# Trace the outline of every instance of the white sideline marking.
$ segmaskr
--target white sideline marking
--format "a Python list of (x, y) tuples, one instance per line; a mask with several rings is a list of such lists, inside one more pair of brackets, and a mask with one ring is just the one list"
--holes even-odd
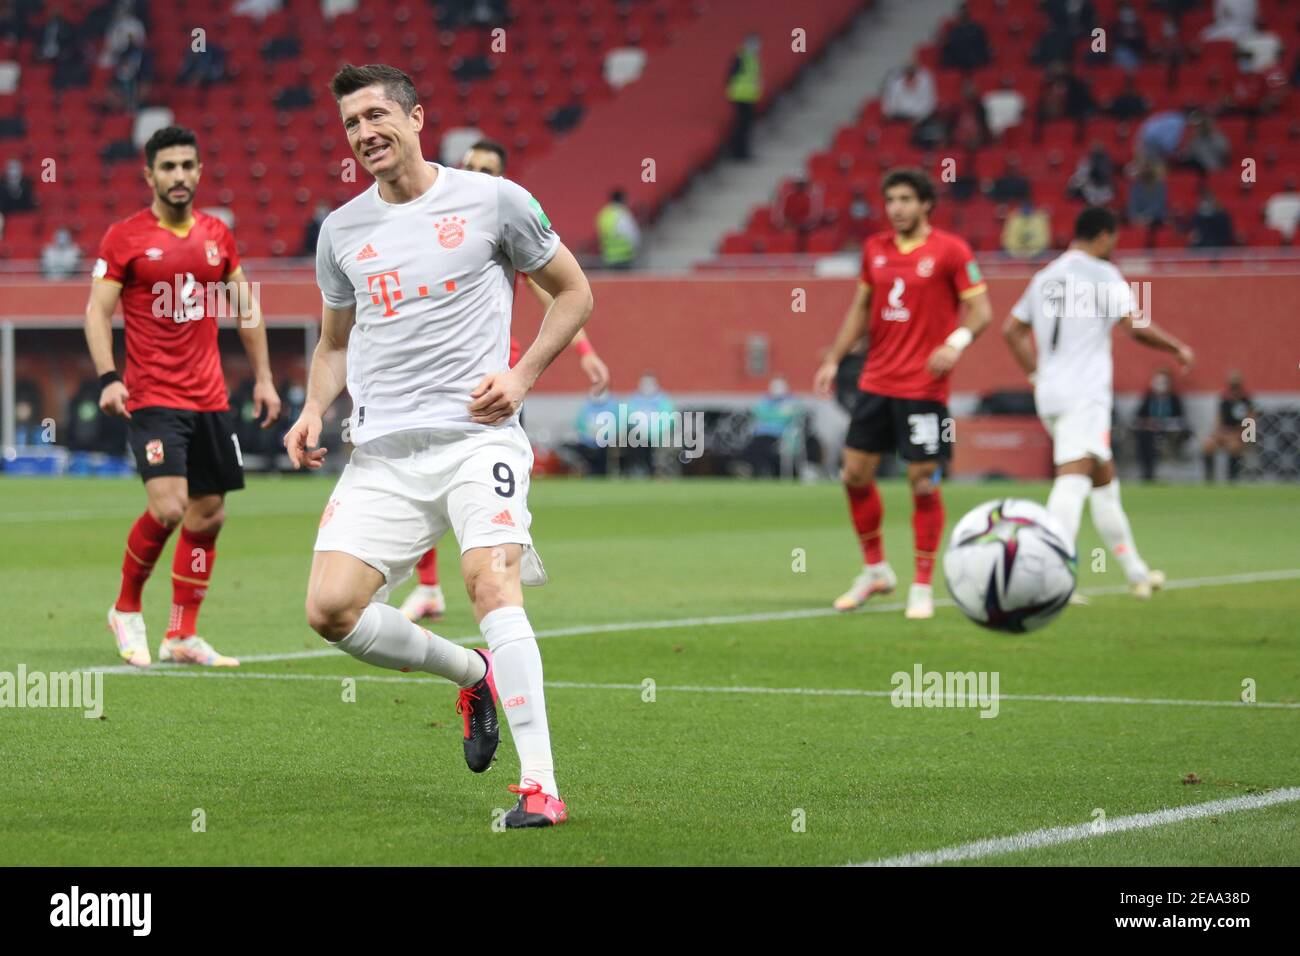
[(973, 860), (1100, 837), (1115, 833), (1166, 825), (1215, 815), (1251, 810), (1300, 801), (1300, 787), (1288, 787), (1253, 795), (1242, 796), (1121, 817), (1107, 819), (1103, 828), (1095, 828), (1095, 822), (1030, 831), (1006, 837), (986, 839), (932, 851), (925, 851), (846, 865), (865, 867), (925, 866)]
[[(755, 623), (842, 615), (846, 614), (828, 607), (736, 615), (712, 616), (633, 622), (619, 622), (537, 631), (534, 635), (537, 639), (648, 630), (712, 626), (742, 623)], [(1300, 569), (1283, 569), (1222, 576), (1180, 579), (1169, 581), (1163, 590), (1178, 590), (1211, 586), (1256, 583), (1300, 578)], [(240, 662), (256, 663), (329, 657), (344, 653), (332, 648), (315, 650), (240, 656)], [(896, 612), (905, 608), (904, 602), (872, 603), (847, 614)], [(1081, 589), (1079, 593), (1089, 596), (1102, 596), (1129, 593), (1126, 584)], [(85, 667), (80, 670), (108, 673), (135, 673), (138, 669), (129, 665)], [(447, 639), (455, 643), (465, 645), (482, 644), (481, 634)], [(952, 606), (953, 602), (947, 598), (934, 601), (936, 606)], [(188, 665), (171, 665), (158, 663), (153, 668), (183, 667)]]
[[(433, 675), (425, 676), (260, 673), (229, 669), (194, 669), (188, 664), (165, 669), (156, 665), (147, 669), (129, 667), (111, 673), (141, 676), (334, 682), (351, 679), (359, 682), (441, 684)], [(1104, 704), (1161, 705), (1299, 710), (1300, 702), (1245, 702), (1237, 700), (1207, 700), (1119, 697), (1080, 695), (1010, 695), (996, 695), (996, 701)], [(893, 691), (844, 688), (808, 688), (786, 687), (669, 685), (656, 687), (656, 691), (686, 693), (708, 693), (868, 698), (892, 698)], [(641, 683), (609, 683), (558, 681), (545, 681), (546, 689), (622, 690), (640, 692), (644, 689)], [(915, 697), (919, 703), (923, 696), (918, 693)], [(954, 699), (949, 696), (944, 699), (951, 703)]]

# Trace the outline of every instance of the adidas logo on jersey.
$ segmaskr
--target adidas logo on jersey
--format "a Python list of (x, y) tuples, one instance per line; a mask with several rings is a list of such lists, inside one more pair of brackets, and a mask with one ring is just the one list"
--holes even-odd
[(504, 510), (491, 519), (491, 523), (514, 528), (515, 524), (508, 510)]
[(370, 243), (367, 243), (356, 257), (356, 261), (362, 261), (374, 258), (377, 258), (378, 254)]

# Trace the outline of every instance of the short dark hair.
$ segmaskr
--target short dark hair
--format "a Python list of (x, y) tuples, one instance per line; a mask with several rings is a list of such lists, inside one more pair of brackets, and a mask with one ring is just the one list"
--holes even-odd
[(610, 194), (610, 201), (621, 204), (625, 203), (626, 199), (626, 192), (621, 188), (614, 188)]
[(882, 195), (886, 194), (890, 189), (900, 185), (910, 187), (916, 194), (921, 203), (929, 202), (933, 207), (936, 197), (935, 190), (932, 179), (922, 170), (914, 167), (904, 167), (889, 170), (882, 179), (881, 190)]
[(152, 168), (157, 153), (164, 149), (175, 146), (192, 146), (198, 153), (198, 146), (196, 134), (190, 129), (176, 126), (167, 126), (157, 130), (150, 136), (145, 145), (144, 150), (147, 167)]
[(1086, 241), (1094, 240), (1103, 233), (1113, 233), (1117, 231), (1118, 223), (1116, 215), (1109, 209), (1097, 206), (1090, 206), (1081, 211), (1076, 219), (1074, 229), (1074, 238)]
[(477, 141), (470, 146), (470, 151), (480, 150), (494, 153), (500, 160), (502, 170), (503, 174), (507, 164), (507, 150), (502, 144), (494, 140), (484, 138)]
[(400, 105), (405, 113), (409, 114), (418, 103), (418, 95), (411, 77), (397, 68), (384, 64), (371, 64), (360, 67), (347, 63), (333, 77), (330, 83), (331, 92), (337, 102), (347, 95), (373, 85), (382, 85), (386, 96)]

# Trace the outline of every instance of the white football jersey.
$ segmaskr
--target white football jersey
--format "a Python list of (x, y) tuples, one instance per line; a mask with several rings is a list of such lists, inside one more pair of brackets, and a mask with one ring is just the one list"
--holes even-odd
[(317, 281), (326, 304), (334, 308), (357, 307), (347, 351), (347, 387), (352, 400), (351, 441), (358, 445), (396, 431), (417, 428), (448, 428), (472, 431), (490, 427), (470, 421), (470, 393), (486, 374), (507, 370), (515, 271), (530, 273), (547, 265), (561, 244), (540, 205), (526, 190), (508, 179), (431, 164), (439, 174), (430, 189), (409, 203), (391, 204), (379, 197), (378, 183), (331, 213), (322, 224), (316, 254)]
[(1135, 311), (1136, 297), (1118, 269), (1111, 263), (1078, 250), (1069, 250), (1036, 273), (1012, 310), (1012, 317), (1033, 327), (1037, 351), (1036, 405), (1039, 415), (1053, 415), (1082, 404), (1100, 402), (1109, 405), (1113, 402), (1113, 370), (1111, 336), (1114, 325)]

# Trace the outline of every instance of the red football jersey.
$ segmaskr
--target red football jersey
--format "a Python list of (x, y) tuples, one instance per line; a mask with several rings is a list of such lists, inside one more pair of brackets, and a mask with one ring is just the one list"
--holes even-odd
[(933, 228), (923, 239), (900, 247), (892, 230), (875, 234), (864, 241), (861, 279), (871, 290), (867, 359), (858, 385), (861, 389), (892, 397), (946, 402), (949, 394), (949, 378), (936, 379), (925, 369), (929, 356), (957, 327), (959, 302), (986, 290), (969, 245), (956, 235)]
[[(221, 293), (205, 284), (222, 282), (240, 266), (233, 236), (221, 219), (196, 211), (188, 229), (174, 231), (162, 225), (150, 208), (110, 225), (102, 240), (93, 274), (97, 281), (110, 281), (122, 287), (121, 300), (125, 320), (127, 361), (124, 378), (129, 393), (128, 410), (151, 406), (202, 411), (219, 411), (228, 408), (228, 398), (218, 350), (218, 318), (207, 313)], [(219, 315), (231, 313), (223, 299)]]

